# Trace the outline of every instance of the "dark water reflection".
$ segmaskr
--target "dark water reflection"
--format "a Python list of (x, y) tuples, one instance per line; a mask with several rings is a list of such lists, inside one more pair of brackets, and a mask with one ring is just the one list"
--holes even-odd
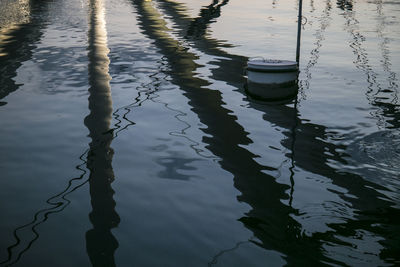
[[(43, 73), (51, 76), (55, 68), (61, 79), (54, 78), (54, 91), (66, 93), (63, 99), (48, 93), (52, 85), (42, 88), (33, 99), (49, 95), (63, 107), (52, 110), (61, 110), (69, 104), (78, 109), (85, 105), (86, 95), (71, 100), (71, 91), (82, 92), (82, 87), (88, 88), (89, 113), (84, 120), (89, 139), (89, 149), (81, 131), (65, 138), (65, 143), (73, 147), (79, 157), (79, 175), (54, 184), (68, 184), (64, 189), (37, 181), (43, 188), (38, 194), (40, 199), (47, 199), (46, 209), (33, 202), (22, 218), (33, 215), (34, 219), (28, 224), (21, 224), (21, 218), (1, 224), (1, 234), (12, 232), (14, 237), (0, 243), (7, 255), (2, 265), (24, 265), (31, 259), (36, 267), (44, 250), (53, 248), (46, 236), (54, 234), (58, 242), (77, 249), (76, 260), (68, 259), (67, 249), (58, 251), (57, 257), (65, 260), (65, 266), (90, 264), (94, 266), (156, 265), (177, 266), (189, 263), (194, 266), (215, 265), (227, 266), (332, 265), (396, 265), (400, 263), (400, 230), (398, 149), (399, 107), (396, 56), (390, 43), (398, 40), (387, 36), (383, 2), (376, 2), (376, 16), (379, 56), (370, 53), (368, 38), (358, 17), (357, 4), (351, 1), (309, 3), (310, 22), (304, 28), (314, 32), (305, 37), (305, 49), (311, 52), (302, 61), (298, 96), (283, 102), (263, 102), (251, 98), (245, 93), (246, 79), (244, 70), (249, 57), (232, 53), (235, 46), (219, 39), (216, 25), (220, 25), (238, 3), (234, 1), (207, 1), (193, 18), (187, 7), (178, 1), (166, 0), (149, 1), (141, 0), (115, 1), (90, 0), (87, 4), (87, 75), (69, 66), (85, 61), (78, 54), (69, 59), (62, 56), (68, 50), (81, 51), (82, 46), (60, 47), (49, 45), (53, 54), (43, 61)], [(20, 96), (29, 85), (16, 82), (25, 78), (20, 70), (45, 45), (51, 18), (46, 3), (31, 0), (29, 22), (3, 32), (8, 41), (0, 41), (0, 97), (4, 114), (1, 118), (13, 129), (19, 129), (6, 120)], [(333, 33), (338, 35), (334, 21), (340, 21), (345, 30), (348, 52), (355, 59), (346, 61), (337, 73), (332, 70), (337, 62), (328, 63), (330, 54), (323, 50)], [(333, 76), (357, 70), (358, 79), (343, 74), (350, 92), (344, 105), (334, 100), (340, 93), (322, 93), (318, 90), (332, 89), (338, 84)], [(5, 173), (4, 185), (12, 189), (12, 160), (2, 156)], [(64, 228), (69, 222), (77, 228), (70, 230), (80, 241), (71, 242), (66, 231), (52, 230), (55, 221)], [(79, 113), (50, 128), (74, 129)], [(221, 199), (212, 199), (212, 189), (230, 201), (228, 205), (219, 207)], [(74, 207), (74, 203), (90, 202), (89, 211)], [(286, 3), (272, 1), (272, 9), (280, 10)], [(46, 152), (51, 155), (55, 141), (49, 141)], [(85, 236), (86, 252), (74, 246), (83, 242)], [(343, 114), (357, 111), (353, 121)], [(85, 226), (80, 222), (88, 211), (89, 219)], [(67, 69), (57, 69), (57, 63), (66, 62)], [(201, 228), (209, 220), (213, 223), (211, 228)], [(68, 166), (55, 173), (68, 173)], [(0, 136), (9, 141), (9, 131)], [(267, 253), (276, 253), (283, 263)], [(380, 60), (382, 70), (377, 68), (376, 57)], [(0, 148), (12, 150), (1, 141)], [(69, 161), (69, 157), (59, 156), (60, 161)], [(2, 213), (11, 212), (5, 207), (0, 207)], [(214, 176), (222, 176), (223, 186)], [(16, 190), (29, 192), (20, 185)], [(227, 239), (217, 240), (220, 233)], [(40, 158), (34, 159), (33, 163), (40, 164)], [(236, 191), (227, 193), (233, 185)], [(137, 23), (129, 26), (128, 19)], [(334, 56), (342, 56), (337, 49)], [(334, 115), (324, 115), (334, 110)], [(352, 100), (361, 96), (363, 100)]]

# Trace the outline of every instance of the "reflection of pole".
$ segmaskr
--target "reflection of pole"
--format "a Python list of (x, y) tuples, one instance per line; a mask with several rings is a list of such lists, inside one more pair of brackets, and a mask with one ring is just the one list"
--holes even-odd
[(302, 0), (299, 0), (299, 4), (298, 19), (298, 23), (297, 38), (296, 55), (296, 61), (299, 66), (300, 50), (300, 43), (301, 35), (302, 17)]
[(289, 206), (292, 207), (294, 188), (295, 183), (294, 179), (295, 171), (294, 173), (295, 163), (295, 148), (296, 136), (296, 132), (298, 124), (298, 119), (297, 117), (298, 111), (297, 107), (298, 103), (297, 95), (294, 104), (294, 124), (291, 130), (292, 136), (291, 153), (290, 157), (291, 161), (291, 166), (289, 167), (290, 175), (290, 181), (291, 185), (289, 202)]
[(88, 255), (93, 266), (115, 266), (114, 253), (118, 246), (118, 242), (110, 230), (119, 224), (120, 219), (115, 210), (115, 202), (113, 198), (114, 193), (111, 184), (114, 179), (114, 175), (112, 167), (112, 161), (113, 151), (111, 147), (113, 136), (110, 126), (112, 117), (112, 105), (109, 69), (109, 63), (107, 41), (107, 36), (104, 12), (103, 0), (90, 0), (88, 42), (88, 53), (89, 63), (88, 67), (89, 75), (89, 107), (90, 113), (85, 119), (85, 124), (89, 131), (89, 135), (91, 139), (90, 148), (87, 159), (87, 166), (90, 171), (89, 181), (92, 210), (89, 216), (91, 222), (93, 226), (86, 234), (86, 246)]

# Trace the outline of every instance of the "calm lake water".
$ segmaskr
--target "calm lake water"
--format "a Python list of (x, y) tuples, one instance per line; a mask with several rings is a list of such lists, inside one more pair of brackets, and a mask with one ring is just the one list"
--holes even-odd
[(400, 110), (399, 89), (400, 61), (400, 0), (320, 0), (304, 0), (300, 68), (297, 97), (286, 101), (270, 102), (255, 100), (246, 94), (247, 79), (245, 69), (248, 58), (259, 57), (295, 60), (298, 2), (286, 0), (67, 0), (0, 0), (0, 266), (361, 266), (400, 266)]

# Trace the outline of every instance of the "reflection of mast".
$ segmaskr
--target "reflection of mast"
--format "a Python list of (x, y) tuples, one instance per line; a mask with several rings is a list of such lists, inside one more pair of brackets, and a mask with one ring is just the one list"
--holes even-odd
[[(83, 167), (86, 162), (84, 158), (87, 153), (87, 166), (90, 171), (90, 189), (93, 211), (90, 216), (94, 228), (87, 233), (87, 250), (94, 266), (104, 264), (108, 266), (113, 266), (113, 253), (119, 245), (109, 230), (118, 224), (119, 218), (114, 209), (115, 203), (112, 198), (113, 192), (110, 185), (113, 175), (111, 164), (112, 151), (110, 147), (112, 136), (109, 131), (112, 109), (108, 70), (108, 63), (105, 26), (104, 21), (104, 10), (101, 2), (91, 0), (90, 27), (88, 35), (89, 43), (89, 82), (91, 86), (89, 90), (89, 108), (91, 112), (85, 119), (85, 125), (89, 128), (91, 140), (90, 147), (80, 156), (80, 160), (85, 162), (75, 167), (82, 172), (80, 176), (69, 180), (65, 189), (46, 200), (49, 206), (36, 212), (32, 221), (16, 228), (13, 232), (16, 242), (8, 248), (8, 259), (0, 263), (0, 265), (8, 266), (16, 263), (21, 259), (22, 255), (30, 249), (35, 241), (39, 239), (38, 226), (46, 222), (50, 215), (64, 210), (70, 202), (67, 198), (69, 194), (82, 187), (88, 181), (83, 179), (87, 173)], [(4, 56), (0, 58), (0, 82), (6, 90), (4, 96), (0, 91), (0, 99), (9, 93), (19, 88), (12, 79), (16, 75), (16, 71), (23, 61), (28, 60), (31, 56), (34, 43), (42, 36), (43, 20), (47, 15), (47, 10), (44, 1), (31, 0), (31, 21), (8, 33), (11, 42), (1, 47)]]
[(133, 3), (138, 15), (139, 23), (145, 35), (154, 40), (154, 43), (169, 62), (171, 70), (167, 71), (172, 78), (172, 82), (178, 84), (188, 99), (193, 111), (197, 114), (201, 122), (207, 126), (203, 130), (205, 134), (203, 141), (214, 155), (222, 159), (218, 162), (222, 168), (233, 174), (234, 178), (234, 185), (241, 193), (237, 200), (248, 203), (252, 207), (250, 211), (239, 219), (244, 225), (253, 231), (255, 235), (260, 241), (250, 240), (263, 248), (276, 250), (285, 254), (288, 263), (298, 263), (304, 260), (299, 254), (301, 250), (305, 251), (309, 262), (317, 263), (321, 260), (330, 260), (323, 256), (319, 240), (309, 238), (301, 234), (301, 226), (291, 216), (295, 210), (281, 202), (287, 198), (286, 190), (290, 187), (276, 182), (275, 178), (264, 173), (269, 167), (260, 165), (255, 159), (255, 155), (243, 147), (251, 143), (243, 127), (237, 123), (236, 118), (229, 110), (223, 107), (224, 103), (220, 91), (207, 89), (208, 81), (195, 77), (197, 65), (195, 64), (196, 56), (181, 47), (180, 43), (168, 35), (165, 23), (157, 11), (150, 2), (139, 0), (134, 0)]
[(89, 180), (92, 211), (89, 215), (93, 228), (86, 233), (86, 242), (87, 252), (93, 266), (115, 266), (114, 257), (114, 253), (118, 246), (118, 242), (112, 234), (111, 229), (117, 226), (120, 220), (118, 215), (115, 210), (115, 202), (113, 199), (114, 192), (110, 185), (114, 179), (114, 174), (112, 168), (112, 161), (113, 151), (110, 146), (113, 136), (110, 126), (112, 115), (112, 103), (110, 86), (109, 63), (104, 8), (102, 0), (90, 0), (89, 13), (89, 27), (88, 36), (89, 50), (88, 54), (89, 60), (89, 107), (90, 113), (85, 119), (85, 125), (87, 126), (91, 140), (87, 161), (87, 166), (90, 171), (90, 175)]
[(201, 9), (200, 14), (200, 15), (191, 22), (188, 28), (187, 34), (190, 36), (196, 37), (203, 36), (206, 32), (208, 25), (209, 24), (219, 17), (221, 13), (221, 7), (225, 5), (230, 1), (228, 0), (222, 0), (220, 4), (220, 0), (213, 0), (213, 2), (209, 5)]
[[(225, 81), (229, 85), (236, 87), (239, 90), (247, 97), (243, 88), (243, 85), (246, 81), (243, 75), (237, 75), (242, 73), (247, 64), (247, 58), (242, 56), (230, 54), (220, 49), (221, 46), (227, 47), (231, 45), (227, 44), (223, 44), (218, 40), (202, 35), (192, 41), (191, 46), (208, 55), (213, 55), (219, 58), (211, 63), (219, 67), (211, 69), (213, 79)], [(183, 5), (172, 0), (158, 0), (159, 6), (165, 14), (171, 17), (174, 21), (174, 29), (180, 37), (186, 36), (189, 27), (192, 19), (180, 12), (183, 8)], [(208, 27), (210, 24), (216, 20), (211, 20), (204, 27)], [(235, 72), (235, 76), (231, 74)]]

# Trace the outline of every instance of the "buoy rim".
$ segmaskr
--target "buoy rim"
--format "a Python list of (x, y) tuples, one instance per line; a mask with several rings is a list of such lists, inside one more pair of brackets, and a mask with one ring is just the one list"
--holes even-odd
[(298, 69), (297, 64), (297, 62), (289, 60), (284, 60), (266, 59), (262, 59), (256, 58), (258, 59), (250, 59), (247, 64), (249, 69), (262, 71), (266, 71), (271, 70), (271, 71), (275, 70), (286, 71), (293, 71)]

